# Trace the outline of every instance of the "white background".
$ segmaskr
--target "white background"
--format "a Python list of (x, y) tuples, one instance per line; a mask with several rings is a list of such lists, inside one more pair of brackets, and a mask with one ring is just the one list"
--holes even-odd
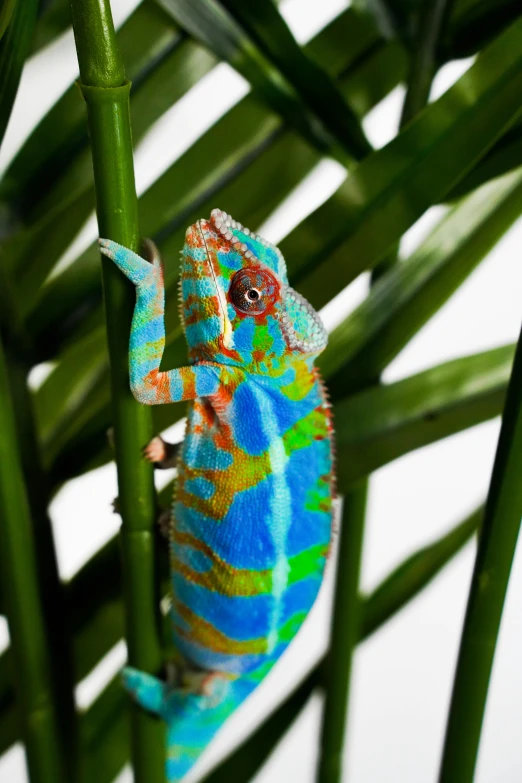
[[(416, 600), (357, 650), (345, 761), (345, 779), (351, 783), (435, 783), (461, 626), (475, 548), (471, 543)], [(486, 494), (500, 422), (495, 420), (401, 458), (372, 476), (362, 573), (363, 589), (371, 589), (386, 573), (413, 550), (440, 535), (476, 505)], [(442, 361), (516, 340), (522, 313), (520, 253), (522, 225), (519, 221), (449, 302), (388, 368), (384, 378), (391, 382)], [(522, 778), (522, 614), (519, 607), (522, 590), (522, 556), (519, 549), (512, 575), (495, 662), (475, 783), (518, 783)], [(138, 147), (136, 162), (138, 189), (140, 193), (208, 127), (249, 90), (245, 82), (222, 63), (158, 122)], [(62, 576), (69, 579), (93, 552), (118, 530), (118, 518), (111, 513), (110, 502), (116, 494), (115, 469), (112, 464), (70, 483), (53, 502), (52, 515)], [(246, 705), (231, 719), (196, 771), (207, 769), (240, 735), (244, 735), (311, 666), (325, 648), (332, 577), (330, 572), (316, 607), (292, 649)], [(70, 33), (28, 63), (0, 158), (2, 170), (30, 130), (76, 75), (76, 60)], [(294, 781), (313, 783), (321, 708), (320, 697), (315, 697), (255, 780), (259, 783)], [(339, 165), (326, 159), (266, 222), (262, 234), (276, 242), (338, 187), (345, 174)], [(304, 42), (349, 4), (341, 0), (286, 0), (281, 7), (299, 42)], [(395, 135), (403, 92), (399, 87), (367, 116), (364, 126), (374, 146), (380, 147)], [(126, 658), (123, 643), (111, 651), (99, 667), (77, 689), (78, 704), (86, 708)], [(322, 313), (328, 326), (332, 326), (364, 296), (367, 280), (362, 278)], [(19, 745), (0, 758), (0, 783), (18, 783), (27, 780), (22, 749)], [(468, 61), (447, 65), (437, 77), (431, 98), (439, 97), (470, 65)], [(414, 248), (443, 210), (432, 210), (406, 235), (403, 253)], [(93, 217), (60, 263), (61, 270), (97, 235)], [(113, 0), (115, 17), (119, 25), (137, 4), (137, 0)], [(0, 650), (9, 643), (5, 623), (0, 619)], [(50, 367), (36, 369), (33, 380), (37, 386)], [(132, 779), (129, 769), (123, 771), (117, 782), (126, 783)]]

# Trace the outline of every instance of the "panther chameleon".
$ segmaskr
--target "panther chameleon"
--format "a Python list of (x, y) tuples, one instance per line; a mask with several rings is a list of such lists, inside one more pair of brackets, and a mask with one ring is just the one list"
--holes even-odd
[[(167, 722), (166, 775), (169, 783), (180, 781), (227, 718), (260, 683), (293, 640), (314, 603), (320, 587), (330, 543), (335, 490), (331, 409), (314, 360), (327, 344), (326, 329), (310, 304), (289, 286), (284, 258), (278, 249), (216, 208), (208, 220), (199, 220), (187, 229), (180, 270), (180, 315), (188, 347), (189, 366), (164, 372), (159, 370), (165, 344), (163, 268), (153, 243), (146, 244), (149, 261), (110, 240), (100, 239), (101, 249), (136, 286), (136, 301), (130, 337), (130, 385), (136, 399), (147, 406), (189, 400), (185, 440), (176, 455), (177, 478), (170, 516), (171, 614), (174, 643), (184, 662), (171, 683), (129, 667), (124, 670), (124, 683), (138, 703)], [(173, 448), (156, 437), (145, 451), (151, 462), (171, 464)]]

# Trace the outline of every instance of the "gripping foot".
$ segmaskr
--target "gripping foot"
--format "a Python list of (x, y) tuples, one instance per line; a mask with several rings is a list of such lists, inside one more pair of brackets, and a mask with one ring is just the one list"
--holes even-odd
[(176, 463), (181, 444), (172, 444), (165, 441), (159, 436), (155, 436), (143, 450), (144, 457), (156, 467), (160, 469), (167, 469), (176, 467)]

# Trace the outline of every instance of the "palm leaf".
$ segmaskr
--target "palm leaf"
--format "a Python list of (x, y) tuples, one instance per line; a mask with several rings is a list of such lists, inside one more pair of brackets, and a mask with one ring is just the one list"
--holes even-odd
[[(252, 90), (197, 139), (139, 198), (141, 232), (154, 237), (167, 261), (167, 296), (173, 298), (178, 276), (176, 258), (186, 226), (218, 204), (255, 230), (289, 197), (326, 154), (335, 156), (350, 171), (340, 190), (294, 228), (282, 242), (293, 284), (317, 305), (323, 305), (363, 270), (377, 267), (396, 247), (403, 233), (432, 205), (450, 200), (452, 206), (414, 253), (382, 273), (365, 301), (335, 328), (320, 363), (335, 402), (340, 488), (355, 500), (354, 484), (401, 455), (485, 421), (502, 412), (513, 356), (512, 345), (459, 359), (390, 385), (367, 387), (471, 273), (522, 212), (519, 95), (522, 81), (520, 8), (510, 0), (455, 0), (440, 31), (427, 24), (431, 11), (444, 8), (443, 0), (420, 6), (407, 0), (361, 0), (341, 14), (304, 47), (298, 45), (274, 3), (263, 0), (251, 7), (236, 0), (143, 0), (118, 31), (118, 44), (133, 84), (132, 119), (135, 143), (222, 59), (248, 79)], [(78, 728), (78, 770), (67, 772), (68, 779), (111, 781), (133, 754), (143, 780), (149, 761), (160, 776), (160, 753), (138, 752), (130, 731), (131, 710), (116, 677), (75, 721), (72, 714), (72, 686), (86, 677), (125, 633), (125, 594), (117, 540), (110, 540), (64, 587), (58, 582), (46, 503), (65, 481), (113, 458), (105, 433), (112, 423), (110, 379), (97, 251), (93, 245), (61, 273), (55, 265), (94, 208), (94, 191), (84, 107), (72, 85), (30, 134), (0, 181), (2, 214), (0, 320), (15, 405), (15, 419), (38, 552), (38, 576), (43, 586), (43, 628), (53, 653), (50, 681), (62, 670), (61, 693), (51, 697), (62, 721), (68, 714), (72, 737)], [(479, 510), (448, 533), (404, 560), (370, 596), (357, 597), (355, 583), (348, 591), (356, 601), (347, 655), (356, 641), (375, 631), (421, 591), (472, 535), (483, 513)], [(373, 153), (361, 129), (361, 119), (409, 75), (409, 93), (413, 98), (412, 75), (424, 92), (438, 66), (449, 59), (480, 52), (475, 64), (444, 96), (425, 108), (384, 148)], [(314, 691), (326, 683), (320, 665), (207, 780), (248, 780), (255, 775)], [(5, 130), (35, 17), (19, 14), (19, 2), (0, 45), (0, 123)], [(0, 655), (0, 754), (23, 736), (25, 701), (15, 695), (13, 673), (18, 656), (10, 648)], [(55, 0), (40, 11), (32, 44), (35, 50), (55, 40), (69, 25), (66, 0)], [(164, 594), (168, 588), (168, 562), (163, 556), (154, 583), (127, 546), (126, 555), (135, 584)], [(168, 312), (165, 367), (185, 362), (185, 347), (176, 311)], [(55, 367), (35, 395), (36, 435), (25, 376), (31, 365), (51, 359)], [(154, 426), (162, 430), (182, 416), (181, 406), (164, 406), (154, 411)], [(514, 416), (507, 416), (502, 454), (515, 453)], [(83, 79), (102, 48), (97, 44), (81, 56)], [(451, 749), (464, 722), (451, 718), (447, 759), (455, 761)], [(493, 482), (500, 493), (511, 482), (508, 460)], [(12, 607), (11, 584), (0, 586), (0, 613)], [(170, 654), (169, 629), (166, 621), (156, 644)], [(60, 606), (61, 629), (50, 621), (49, 605)], [(489, 534), (481, 542), (483, 557), (495, 552)], [(498, 524), (490, 502), (486, 528), (491, 531)], [(147, 532), (150, 547), (142, 562), (154, 560), (155, 541)], [(93, 137), (94, 148), (108, 129), (100, 122)], [(159, 500), (166, 505), (173, 487), (168, 484)], [(506, 565), (514, 545), (510, 540), (502, 553)], [(126, 353), (123, 329), (117, 355)], [(459, 710), (459, 674), (453, 715)], [(337, 654), (340, 678), (348, 674)], [(479, 739), (476, 720), (470, 749)], [(107, 185), (98, 168), (98, 189)]]

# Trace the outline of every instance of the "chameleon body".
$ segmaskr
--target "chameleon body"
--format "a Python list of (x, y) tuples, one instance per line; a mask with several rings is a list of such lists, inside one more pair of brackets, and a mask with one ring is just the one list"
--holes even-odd
[(326, 331), (312, 307), (288, 285), (285, 263), (280, 251), (216, 209), (209, 220), (200, 220), (187, 230), (180, 275), (182, 321), (188, 345), (189, 366), (165, 372), (159, 370), (164, 347), (164, 294), (162, 265), (156, 253), (151, 262), (108, 240), (99, 240), (104, 251), (136, 286), (137, 296), (130, 341), (130, 376), (133, 395), (145, 405), (189, 400), (186, 435), (178, 461), (178, 474), (170, 519), (173, 641), (186, 662), (176, 682), (169, 684), (136, 669), (125, 669), (125, 684), (139, 703), (167, 721), (167, 778), (170, 783), (181, 780), (224, 721), (260, 682), (292, 641), (310, 610), (319, 591), (330, 540), (334, 489), (330, 408), (313, 360), (326, 345)]

